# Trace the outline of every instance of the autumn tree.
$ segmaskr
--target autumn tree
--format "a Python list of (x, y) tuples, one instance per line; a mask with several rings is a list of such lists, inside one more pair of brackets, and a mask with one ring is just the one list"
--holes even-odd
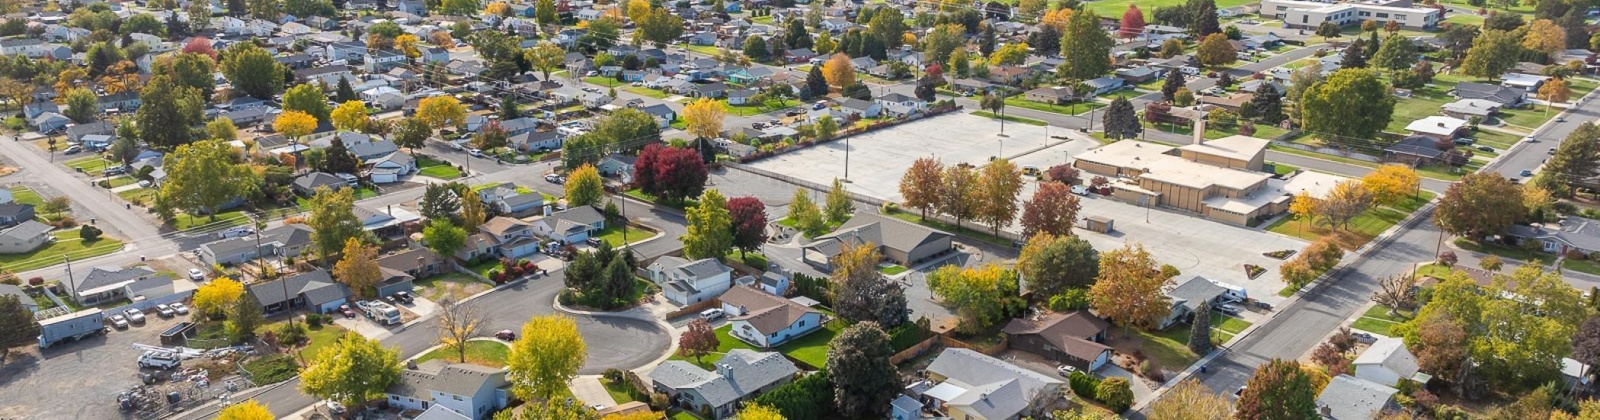
[(274, 131), (281, 133), (290, 138), (295, 139), (310, 134), (315, 130), (317, 123), (315, 117), (300, 111), (284, 111), (275, 118), (272, 127)]
[(836, 53), (822, 64), (822, 72), (829, 85), (840, 88), (854, 84), (856, 80), (854, 69), (850, 61), (849, 56), (841, 53)]
[(1143, 34), (1145, 24), (1146, 24), (1142, 11), (1136, 5), (1129, 3), (1128, 7), (1123, 14), (1119, 26), (1119, 38), (1127, 39), (1131, 39)]
[(308, 210), (309, 215), (306, 219), (306, 225), (312, 228), (312, 243), (317, 255), (325, 259), (330, 258), (347, 245), (348, 240), (359, 237), (364, 234), (363, 223), (354, 215), (354, 202), (353, 189), (346, 188), (335, 191), (323, 187), (318, 189), (308, 201)]
[(681, 239), (684, 245), (684, 256), (692, 260), (707, 258), (723, 259), (733, 248), (732, 220), (728, 210), (726, 200), (717, 189), (712, 189), (704, 192), (700, 197), (698, 206), (686, 209), (687, 228)]
[(368, 111), (365, 104), (358, 100), (344, 102), (332, 110), (330, 114), (333, 126), (338, 130), (355, 131), (365, 131), (368, 121)]
[(1016, 267), (1027, 281), (1027, 290), (1038, 300), (1047, 299), (1071, 289), (1087, 288), (1093, 285), (1099, 275), (1100, 265), (1100, 254), (1085, 240), (1076, 236), (1041, 233), (1029, 238), (1018, 259)]
[(901, 386), (901, 380), (889, 358), (894, 352), (889, 337), (877, 323), (868, 321), (855, 324), (845, 329), (829, 344), (825, 366), (834, 385), (835, 405), (841, 415), (853, 418), (864, 417), (881, 412), (888, 403), (895, 398)]
[[(1572, 353), (1571, 358), (1591, 367), (1600, 365), (1600, 316), (1589, 316), (1572, 337), (1571, 343)], [(1592, 377), (1597, 373), (1592, 370), (1586, 374)]]
[(1547, 112), (1556, 103), (1564, 103), (1569, 99), (1571, 92), (1568, 81), (1563, 78), (1552, 78), (1544, 83), (1538, 90), (1538, 95), (1547, 102)]
[(723, 122), (727, 114), (727, 110), (723, 101), (707, 98), (702, 98), (684, 106), (680, 114), (684, 119), (687, 126), (687, 131), (700, 138), (714, 138), (719, 137), (723, 126)]
[(1471, 172), (1462, 177), (1461, 181), (1450, 185), (1437, 207), (1434, 219), (1436, 225), (1444, 232), (1477, 240), (1487, 235), (1499, 233), (1523, 217), (1525, 211), (1520, 187), (1515, 183), (1502, 177), (1498, 173), (1490, 172), (1485, 173)]
[(1530, 23), (1527, 27), (1520, 44), (1523, 49), (1536, 52), (1553, 57), (1555, 53), (1566, 48), (1566, 31), (1549, 19), (1538, 19)]
[(1372, 201), (1377, 204), (1392, 206), (1398, 204), (1406, 198), (1415, 194), (1418, 190), (1420, 183), (1420, 178), (1416, 171), (1409, 166), (1396, 164), (1386, 164), (1369, 173), (1361, 179), (1361, 184), (1372, 196)]
[(221, 316), (243, 296), (244, 289), (242, 284), (224, 275), (202, 285), (195, 290), (192, 303), (197, 314), (209, 317)]
[(904, 291), (897, 283), (886, 281), (877, 269), (881, 257), (876, 244), (868, 242), (860, 245), (847, 245), (831, 260), (833, 268), (830, 274), (830, 285), (834, 308), (840, 317), (855, 322), (871, 321), (891, 329), (902, 324), (907, 320), (907, 303)]
[(584, 364), (587, 357), (587, 346), (573, 319), (564, 315), (557, 314), (545, 316), (535, 316), (522, 326), (520, 336), (512, 344), (507, 360), (507, 380), (511, 382), (513, 394), (520, 399), (528, 401), (544, 401), (551, 400), (567, 388), (567, 384)]
[(940, 196), (940, 212), (956, 219), (958, 228), (961, 227), (963, 221), (974, 217), (981, 205), (980, 195), (975, 192), (979, 181), (977, 173), (969, 166), (957, 165), (947, 166), (942, 177), (943, 181)]
[(1129, 335), (1129, 327), (1149, 328), (1171, 311), (1170, 299), (1164, 292), (1166, 287), (1172, 285), (1174, 277), (1178, 274), (1175, 268), (1159, 264), (1141, 244), (1127, 244), (1123, 248), (1102, 254), (1099, 261), (1099, 271), (1094, 285), (1090, 287), (1089, 295), (1091, 303), (1096, 312), (1124, 327), (1125, 335)]
[(1503, 30), (1488, 29), (1480, 32), (1478, 36), (1472, 39), (1471, 46), (1466, 52), (1465, 58), (1459, 70), (1468, 75), (1484, 78), (1498, 77), (1514, 66), (1517, 62), (1521, 47), (1519, 41), (1514, 34)]
[(1030, 237), (1042, 233), (1053, 235), (1071, 235), (1071, 229), (1076, 224), (1078, 213), (1081, 209), (1078, 196), (1072, 193), (1068, 185), (1061, 183), (1041, 183), (1031, 200), (1024, 202), (1021, 220), (1023, 237)]
[(651, 144), (644, 147), (634, 165), (634, 183), (643, 192), (665, 202), (677, 203), (702, 193), (708, 177), (707, 169), (700, 153), (690, 148), (665, 146), (658, 144)]
[(432, 127), (436, 129), (447, 127), (454, 127), (464, 125), (466, 121), (466, 108), (454, 96), (443, 95), (425, 98), (419, 101), (415, 117), (427, 123)]
[[(904, 198), (903, 205), (908, 208), (918, 209), (920, 213), (920, 219), (926, 220), (927, 212), (938, 208), (941, 192), (942, 174), (945, 168), (940, 161), (931, 157), (922, 157), (915, 160), (911, 166), (902, 177), (899, 184), (899, 191)], [(1028, 219), (1024, 212), (1024, 221)]]
[(981, 171), (976, 183), (975, 218), (991, 225), (993, 233), (997, 236), (1000, 227), (1011, 224), (1018, 210), (1017, 197), (1021, 192), (1023, 185), (1021, 174), (1016, 165), (1003, 157), (991, 161)]
[(1297, 361), (1274, 359), (1259, 367), (1251, 377), (1239, 397), (1234, 417), (1238, 419), (1265, 420), (1294, 420), (1319, 418), (1316, 401), (1316, 392), (1313, 388), (1310, 378)]
[(855, 204), (845, 189), (842, 180), (835, 178), (829, 191), (825, 197), (823, 212), (826, 217), (828, 222), (832, 224), (842, 224), (853, 216), (855, 212)]
[(266, 405), (260, 403), (254, 399), (249, 399), (244, 402), (227, 406), (218, 413), (217, 420), (274, 420), (276, 417), (268, 410)]
[(377, 261), (377, 251), (375, 247), (365, 245), (360, 239), (351, 238), (346, 241), (342, 253), (342, 257), (337, 263), (333, 272), (336, 279), (348, 286), (353, 293), (359, 296), (371, 296), (367, 289), (375, 287), (381, 278)]
[(1237, 61), (1237, 52), (1226, 36), (1220, 33), (1215, 33), (1205, 37), (1201, 42), (1196, 53), (1196, 57), (1202, 65), (1217, 67), (1223, 66)]
[(569, 206), (594, 205), (599, 204), (604, 195), (603, 182), (597, 171), (593, 166), (586, 164), (569, 173), (564, 186), (566, 198)]
[[(741, 259), (748, 252), (759, 250), (767, 238), (766, 232), (767, 218), (764, 205), (758, 198), (751, 196), (745, 196), (730, 199), (727, 204), (727, 209), (732, 221), (733, 246), (740, 250)], [(767, 267), (755, 267), (759, 269), (764, 269)]]
[(563, 65), (565, 58), (565, 50), (558, 45), (548, 41), (544, 41), (531, 48), (524, 50), (523, 54), (525, 59), (533, 69), (538, 70), (543, 76), (545, 80), (549, 80), (551, 73)]
[(1411, 309), (1416, 303), (1417, 288), (1413, 276), (1401, 274), (1378, 279), (1380, 289), (1373, 292), (1371, 299), (1374, 303), (1388, 308), (1388, 315), (1397, 316), (1400, 310)]
[(386, 348), (376, 339), (366, 339), (352, 330), (335, 339), (330, 345), (323, 347), (307, 364), (301, 372), (300, 391), (314, 397), (341, 402), (348, 407), (357, 407), (374, 398), (382, 398), (383, 392), (400, 377), (401, 367), (398, 350)]
[(1229, 420), (1233, 410), (1232, 405), (1227, 398), (1213, 392), (1195, 379), (1189, 379), (1178, 383), (1161, 395), (1159, 399), (1151, 404), (1149, 418), (1161, 420)]
[(469, 340), (477, 335), (490, 320), (487, 313), (479, 309), (476, 305), (461, 301), (462, 297), (448, 294), (444, 298), (437, 301), (435, 329), (438, 334), (438, 343), (446, 349), (454, 353), (457, 357), (457, 363), (466, 363)]
[(978, 268), (965, 268), (955, 265), (946, 265), (925, 276), (929, 289), (945, 303), (955, 308), (961, 319), (959, 329), (964, 332), (973, 333), (989, 328), (1002, 319), (1004, 315), (1004, 299), (1018, 296), (1018, 284), (1015, 273), (993, 264), (988, 264)]
[(1373, 194), (1358, 181), (1347, 180), (1337, 184), (1325, 194), (1325, 196), (1317, 202), (1315, 213), (1321, 217), (1324, 222), (1333, 229), (1348, 228), (1349, 221), (1360, 215), (1371, 207), (1374, 200)]
[(686, 357), (693, 357), (697, 364), (701, 362), (702, 357), (717, 350), (720, 343), (717, 336), (708, 322), (702, 318), (697, 318), (689, 323), (679, 339), (679, 346), (678, 355)]

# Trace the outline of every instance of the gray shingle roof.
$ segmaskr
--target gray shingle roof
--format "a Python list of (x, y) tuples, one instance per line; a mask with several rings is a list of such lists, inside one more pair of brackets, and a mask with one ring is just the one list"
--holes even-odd
[(74, 280), (76, 290), (86, 290), (134, 280), (144, 276), (153, 275), (154, 271), (142, 266), (126, 268), (112, 266), (108, 267), (94, 267), (86, 274)]
[(709, 403), (719, 407), (751, 395), (758, 390), (795, 376), (799, 371), (792, 362), (775, 352), (757, 352), (746, 349), (733, 349), (715, 363), (720, 369), (728, 371), (725, 375), (706, 371), (685, 361), (669, 361), (662, 364), (650, 374), (653, 381), (661, 385), (681, 390), (693, 390)]
[(477, 365), (461, 363), (448, 363), (442, 360), (431, 360), (420, 364), (416, 369), (404, 369), (399, 379), (385, 391), (390, 394), (411, 396), (426, 401), (433, 401), (429, 391), (433, 391), (470, 398), (486, 385), (498, 387), (504, 380), (504, 371)]
[(900, 251), (909, 251), (923, 244), (945, 237), (950, 237), (949, 233), (925, 227), (871, 212), (857, 212), (853, 217), (834, 232), (817, 238), (804, 247), (817, 249), (831, 256), (837, 254), (845, 243), (857, 245), (868, 242)]
[(572, 208), (551, 214), (550, 217), (556, 219), (570, 222), (581, 225), (592, 225), (604, 221), (605, 216), (591, 206), (577, 206)]
[(24, 241), (31, 240), (39, 236), (48, 234), (52, 227), (34, 220), (27, 220), (15, 226), (0, 231), (0, 238), (10, 238), (16, 240)]
[(250, 285), (249, 290), (261, 305), (265, 306), (281, 302), (290, 299), (284, 294), (285, 286), (292, 297), (305, 294), (311, 304), (317, 304), (329, 302), (345, 297), (349, 294), (343, 285), (335, 282), (326, 270), (319, 270), (305, 273), (278, 280)]
[(1378, 412), (1391, 405), (1393, 395), (1398, 392), (1396, 389), (1347, 375), (1340, 375), (1333, 378), (1318, 397), (1316, 401), (1319, 408), (1326, 407), (1328, 411), (1324, 418), (1332, 420), (1364, 420), (1374, 418)]
[(1201, 302), (1213, 299), (1227, 292), (1227, 289), (1202, 277), (1196, 276), (1177, 285), (1171, 290), (1166, 293), (1174, 302), (1181, 304), (1192, 311), (1197, 310)]
[(968, 405), (989, 418), (1011, 418), (1028, 406), (1029, 402), (1027, 396), (1047, 387), (1060, 387), (1062, 381), (1014, 365), (969, 349), (947, 348), (928, 366), (927, 371), (946, 377), (946, 383), (964, 388), (967, 392), (951, 400), (952, 404)]

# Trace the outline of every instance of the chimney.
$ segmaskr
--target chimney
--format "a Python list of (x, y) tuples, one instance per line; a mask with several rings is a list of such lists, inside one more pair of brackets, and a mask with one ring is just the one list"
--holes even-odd
[(731, 379), (731, 369), (730, 365), (726, 364), (717, 364), (717, 373), (722, 377)]
[(1195, 120), (1192, 136), (1192, 145), (1199, 145), (1203, 144), (1206, 125), (1206, 121), (1203, 117)]

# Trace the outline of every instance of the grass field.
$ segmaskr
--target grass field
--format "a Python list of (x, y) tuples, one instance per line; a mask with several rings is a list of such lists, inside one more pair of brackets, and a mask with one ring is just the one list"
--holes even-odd
[(135, 202), (140, 205), (144, 205), (152, 202), (156, 194), (156, 190), (149, 188), (138, 188), (122, 191), (117, 193), (118, 196), (130, 202)]
[[(1150, 332), (1139, 329), (1132, 329), (1133, 337), (1141, 343), (1139, 349), (1147, 356), (1154, 360), (1163, 368), (1175, 371), (1181, 370), (1198, 360), (1199, 356), (1189, 349), (1187, 345), (1190, 332), (1189, 324), (1179, 324), (1162, 331)], [(1119, 334), (1115, 331), (1108, 331), (1108, 335)]]
[(891, 276), (902, 273), (909, 270), (909, 269), (903, 266), (896, 264), (891, 264), (889, 265), (882, 265), (878, 266), (878, 271), (883, 274)]
[(698, 54), (707, 55), (715, 57), (720, 55), (722, 50), (717, 47), (706, 45), (689, 45), (685, 47), (690, 51)]
[(1302, 220), (1297, 220), (1293, 217), (1283, 217), (1268, 227), (1269, 231), (1310, 241), (1314, 241), (1326, 235), (1335, 235), (1335, 242), (1345, 249), (1353, 250), (1369, 241), (1413, 212), (1435, 196), (1433, 192), (1423, 191), (1418, 195), (1407, 199), (1394, 207), (1378, 207), (1369, 209), (1351, 220), (1347, 228), (1342, 228), (1335, 231), (1325, 226)]
[(624, 91), (640, 95), (657, 99), (663, 99), (669, 96), (669, 94), (659, 90), (647, 88), (640, 86), (630, 86), (632, 85), (622, 88)]
[(1028, 100), (1018, 96), (1014, 96), (1005, 98), (1005, 102), (1008, 107), (1014, 107), (1066, 115), (1074, 115), (1092, 110), (1106, 107), (1107, 104), (1096, 102), (1081, 102), (1064, 105), (1060, 105)]
[(91, 155), (69, 160), (63, 163), (66, 166), (82, 172), (94, 175), (98, 175), (107, 167), (113, 166), (111, 162), (98, 155)]
[(1468, 25), (1481, 26), (1486, 18), (1473, 14), (1462, 14), (1458, 13), (1444, 20), (1445, 23), (1458, 24), (1464, 24)]
[[(1153, 123), (1141, 120), (1141, 124), (1147, 129), (1150, 129), (1187, 136), (1191, 135), (1193, 127), (1189, 125), (1181, 125), (1162, 123)], [(1214, 140), (1239, 134), (1239, 125), (1232, 125), (1226, 127), (1208, 126), (1205, 135), (1206, 139)], [(1287, 133), (1287, 131), (1277, 126), (1266, 124), (1255, 124), (1256, 131), (1252, 136), (1257, 138), (1272, 139)]]
[(216, 228), (246, 224), (248, 220), (243, 210), (236, 209), (217, 213), (214, 218), (207, 216), (200, 216), (185, 214), (180, 214), (174, 218), (173, 223), (174, 228), (178, 230), (187, 230), (201, 227), (210, 228)]
[(1400, 311), (1398, 316), (1391, 316), (1387, 313), (1389, 308), (1382, 306), (1373, 306), (1364, 313), (1352, 324), (1352, 328), (1371, 332), (1377, 334), (1389, 336), (1391, 328), (1410, 319), (1414, 314), (1407, 311)]
[(19, 254), (0, 254), (0, 267), (13, 272), (21, 272), (50, 266), (64, 262), (63, 257), (69, 257), (74, 260), (81, 260), (114, 252), (122, 248), (122, 241), (104, 235), (100, 238), (91, 242), (82, 240), (79, 236), (79, 229), (52, 232), (55, 241), (30, 252)]
[[(1186, 4), (1184, 0), (1103, 0), (1084, 3), (1087, 8), (1102, 17), (1119, 18), (1131, 3), (1136, 4), (1144, 12), (1146, 22), (1152, 21), (1155, 8), (1175, 6)], [(1218, 10), (1254, 3), (1256, 1), (1244, 0), (1216, 0), (1216, 6)]]
[(1212, 312), (1210, 323), (1213, 334), (1221, 338), (1223, 342), (1227, 342), (1253, 324), (1242, 319)]
[[(496, 368), (505, 367), (509, 351), (509, 347), (497, 341), (474, 340), (467, 342), (466, 351), (466, 359), (467, 363)], [(459, 356), (454, 349), (440, 347), (414, 359), (418, 364), (431, 360), (440, 359), (453, 363), (458, 361)]]
[[(594, 236), (614, 247), (619, 248), (625, 245), (623, 231), (622, 227), (609, 225)], [(640, 229), (636, 227), (631, 227), (627, 233), (627, 242), (636, 242), (653, 236), (654, 232)]]
[(729, 115), (745, 117), (763, 114), (769, 111), (758, 105), (732, 105), (728, 104), (726, 99), (722, 99), (720, 100), (727, 109)]
[(1444, 92), (1448, 87), (1439, 83), (1435, 83), (1422, 88), (1413, 90), (1413, 97), (1399, 99), (1395, 105), (1392, 119), (1384, 131), (1395, 133), (1407, 133), (1405, 127), (1416, 120), (1431, 116), (1439, 115), (1440, 109), (1445, 104), (1456, 100)]
[(1294, 172), (1300, 169), (1300, 168), (1290, 165), (1280, 163), (1272, 162), (1274, 166), (1274, 173), (1280, 175), (1286, 175)]
[[(1491, 243), (1482, 243), (1461, 238), (1457, 238), (1453, 243), (1458, 247), (1465, 250), (1495, 255), (1505, 259), (1520, 261), (1530, 264), (1536, 264), (1547, 267), (1554, 263), (1556, 255), (1548, 253), (1527, 250)], [(1600, 275), (1600, 265), (1591, 260), (1574, 260), (1568, 259), (1563, 261), (1562, 268), (1593, 275)]]
[[(338, 338), (343, 335), (346, 330), (340, 326), (330, 323), (325, 323), (315, 328), (307, 328), (308, 344), (297, 352), (300, 356), (308, 360), (314, 358), (320, 350), (329, 346)], [(285, 323), (280, 321), (265, 325), (257, 329), (258, 334), (267, 331), (275, 331)]]
[(463, 175), (462, 171), (447, 162), (428, 157), (423, 156), (416, 159), (417, 165), (420, 169), (419, 174), (425, 176), (442, 179), (452, 179), (460, 177)]
[(769, 260), (762, 252), (745, 252), (741, 257), (741, 252), (737, 249), (727, 254), (726, 260), (736, 262), (758, 269), (764, 269), (768, 268)]
[(44, 200), (38, 193), (26, 187), (19, 186), (15, 186), (11, 188), (14, 201), (20, 204), (30, 204), (36, 206), (42, 205)]
[(984, 117), (1001, 119), (1001, 120), (1014, 122), (1038, 126), (1044, 126), (1048, 124), (1045, 121), (1008, 115), (999, 115), (986, 111), (975, 111), (970, 114)]

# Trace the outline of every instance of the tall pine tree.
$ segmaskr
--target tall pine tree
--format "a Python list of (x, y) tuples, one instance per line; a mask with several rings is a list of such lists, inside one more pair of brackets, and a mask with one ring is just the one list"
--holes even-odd
[(354, 91), (347, 78), (341, 77), (337, 85), (335, 96), (335, 102), (342, 103), (349, 101), (358, 100), (359, 98)]
[(1180, 70), (1173, 69), (1167, 72), (1166, 79), (1161, 90), (1163, 97), (1167, 102), (1172, 102), (1178, 90), (1184, 88), (1186, 83), (1185, 77)]
[(1202, 302), (1196, 310), (1191, 326), (1191, 330), (1188, 345), (1189, 349), (1202, 357), (1210, 353), (1214, 347), (1211, 340), (1211, 326), (1210, 317), (1211, 307), (1209, 302)]
[(1210, 34), (1222, 32), (1218, 19), (1217, 8), (1214, 0), (1189, 0), (1186, 7), (1190, 12), (1189, 31), (1195, 34), (1196, 39), (1202, 39)]
[(808, 92), (812, 97), (818, 97), (827, 95), (829, 91), (827, 80), (822, 74), (820, 65), (813, 65), (807, 76), (806, 85)]
[(1103, 117), (1104, 128), (1106, 136), (1115, 139), (1123, 139), (1137, 137), (1142, 130), (1133, 106), (1125, 97), (1119, 96), (1107, 108)]

